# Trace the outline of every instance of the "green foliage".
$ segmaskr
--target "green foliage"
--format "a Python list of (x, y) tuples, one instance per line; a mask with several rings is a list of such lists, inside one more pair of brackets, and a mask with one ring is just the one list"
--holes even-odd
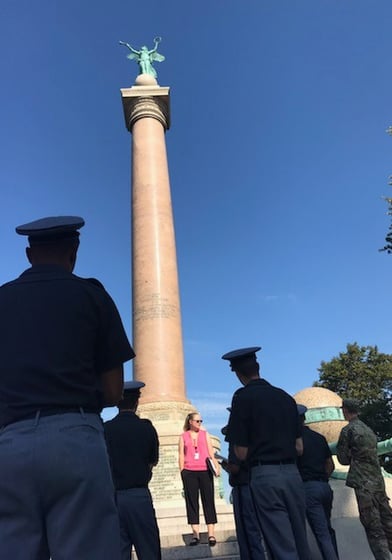
[[(384, 247), (379, 250), (381, 251), (385, 251), (388, 253), (392, 253), (392, 219), (388, 230), (388, 231), (386, 235), (385, 240), (386, 243)], [(388, 216), (392, 216), (392, 198), (386, 197), (383, 199), (387, 202), (388, 206), (387, 214)], [(392, 136), (392, 126), (390, 126), (387, 130), (386, 132)], [(392, 187), (392, 174), (389, 178), (389, 180), (388, 184)]]
[(361, 409), (361, 418), (374, 432), (378, 434), (380, 441), (392, 437), (391, 430), (392, 432), (392, 421), (390, 405), (387, 400), (378, 400), (366, 405), (362, 411)]
[[(386, 243), (383, 248), (380, 249), (380, 251), (385, 251), (390, 254), (391, 252), (392, 254), (392, 220), (385, 238)], [(392, 198), (384, 197), (384, 200), (387, 202), (388, 206), (387, 214), (388, 216), (392, 216)], [(392, 176), (390, 176), (390, 180), (389, 185), (391, 185), (392, 187)]]
[[(341, 398), (354, 398), (359, 400), (361, 404), (360, 418), (371, 427), (381, 441), (392, 437), (392, 355), (379, 352), (377, 346), (360, 346), (355, 342), (347, 345), (346, 352), (341, 352), (338, 357), (334, 357), (328, 362), (322, 361), (319, 369), (319, 381), (314, 383), (313, 386), (326, 388), (336, 392)], [(392, 461), (385, 455), (382, 460), (383, 467), (392, 472)]]
[(377, 346), (360, 346), (355, 342), (347, 345), (346, 352), (341, 352), (338, 357), (334, 357), (330, 362), (322, 361), (319, 370), (319, 381), (313, 386), (325, 387), (337, 393), (343, 398), (349, 397), (360, 400), (363, 406), (372, 405), (379, 401), (385, 401), (392, 405), (392, 355), (379, 352)]

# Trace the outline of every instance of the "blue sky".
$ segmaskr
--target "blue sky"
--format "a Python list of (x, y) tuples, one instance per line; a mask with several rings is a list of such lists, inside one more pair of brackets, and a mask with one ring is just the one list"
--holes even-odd
[(392, 257), (379, 252), (389, 224), (382, 196), (390, 194), (387, 182), (392, 170), (392, 139), (384, 132), (391, 123), (391, 0), (251, 0), (221, 0), (132, 2), (127, 0), (102, 1), (2, 0), (0, 7), (1, 86), (0, 93), (0, 182), (1, 186), (0, 225), (0, 284), (16, 276), (27, 266), (24, 254), (25, 240), (15, 235), (14, 226), (46, 215), (75, 214), (86, 218), (76, 274), (99, 277), (116, 302), (131, 339), (130, 197), (130, 136), (124, 125), (119, 88), (132, 86), (138, 67), (126, 58), (127, 51), (117, 43), (120, 39), (139, 47), (162, 35), (160, 50), (167, 60), (157, 66), (159, 85), (170, 86), (172, 125), (167, 138), (179, 268), (187, 389), (188, 397), (199, 408), (209, 431), (217, 434), (227, 418), (226, 407), (239, 383), (219, 356), (237, 346), (262, 345), (260, 357), (264, 377), (293, 394), (317, 381), (319, 364), (344, 350), (348, 342), (378, 346), (381, 351), (392, 354), (390, 296)]

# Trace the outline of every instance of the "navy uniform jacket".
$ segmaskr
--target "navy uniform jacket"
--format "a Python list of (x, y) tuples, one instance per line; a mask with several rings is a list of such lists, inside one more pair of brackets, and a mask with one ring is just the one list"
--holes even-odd
[(56, 265), (35, 265), (27, 270), (18, 278), (0, 287), (0, 334), (1, 348), (0, 371), (0, 426), (28, 416), (39, 410), (58, 410), (82, 407), (89, 412), (100, 412), (102, 405), (102, 392), (100, 388), (100, 375), (134, 357), (134, 353), (127, 339), (117, 308), (107, 292), (103, 288), (77, 276)]
[(232, 444), (249, 448), (247, 460), (251, 464), (258, 461), (271, 462), (290, 460), (295, 461), (297, 455), (295, 445), (296, 439), (301, 437), (301, 428), (296, 403), (292, 397), (282, 389), (273, 386), (263, 379), (254, 379), (245, 386), (234, 393), (231, 408), (227, 439)]
[(140, 419), (134, 412), (122, 411), (113, 419), (104, 423), (104, 428), (106, 441), (112, 469), (113, 478), (116, 490), (147, 487), (152, 475), (152, 466), (157, 464), (159, 457), (159, 442), (157, 433), (152, 423), (147, 419)]
[(306, 426), (303, 426), (302, 436), (304, 449), (302, 456), (298, 457), (297, 464), (303, 481), (328, 481), (328, 477), (325, 468), (327, 459), (332, 456), (328, 443), (324, 436)]

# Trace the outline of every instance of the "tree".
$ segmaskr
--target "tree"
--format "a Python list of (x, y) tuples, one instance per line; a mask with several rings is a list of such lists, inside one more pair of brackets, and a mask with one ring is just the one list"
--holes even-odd
[[(391, 438), (392, 434), (392, 355), (379, 352), (378, 346), (360, 346), (356, 342), (347, 344), (346, 352), (341, 352), (338, 357), (334, 357), (328, 362), (322, 361), (319, 369), (319, 381), (315, 382), (313, 386), (326, 388), (335, 392), (342, 398), (354, 398), (359, 400), (361, 404), (360, 418), (373, 429), (380, 441)], [(382, 462), (384, 467), (391, 471), (391, 461), (389, 457), (384, 456)]]
[[(388, 253), (392, 253), (392, 220), (391, 222), (388, 231), (386, 235), (385, 240), (386, 243), (384, 247), (379, 250), (381, 251), (385, 251)], [(388, 206), (387, 214), (388, 216), (392, 216), (392, 198), (388, 197), (384, 197), (384, 200), (387, 202)], [(392, 136), (392, 126), (390, 126), (387, 130), (386, 132)], [(389, 185), (392, 186), (392, 174), (389, 178)]]

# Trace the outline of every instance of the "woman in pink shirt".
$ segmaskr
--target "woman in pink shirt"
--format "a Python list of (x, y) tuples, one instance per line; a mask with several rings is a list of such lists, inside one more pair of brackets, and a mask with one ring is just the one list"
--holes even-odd
[(199, 530), (199, 491), (201, 498), (205, 521), (207, 526), (208, 534), (208, 545), (213, 546), (217, 543), (214, 534), (214, 526), (217, 522), (216, 512), (214, 500), (214, 491), (213, 476), (207, 465), (206, 458), (211, 458), (217, 472), (219, 475), (219, 466), (214, 456), (213, 448), (208, 433), (201, 429), (202, 420), (198, 412), (192, 412), (185, 418), (184, 430), (179, 440), (179, 466), (183, 483), (188, 523), (192, 526), (193, 536), (189, 544), (191, 547), (200, 543)]

